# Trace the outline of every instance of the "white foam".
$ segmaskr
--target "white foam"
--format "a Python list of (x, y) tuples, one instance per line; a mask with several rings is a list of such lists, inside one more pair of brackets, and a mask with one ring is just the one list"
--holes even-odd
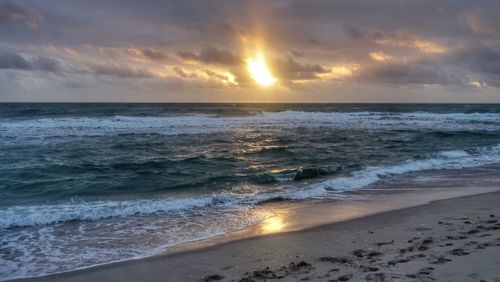
[(180, 199), (140, 200), (118, 201), (79, 201), (66, 203), (47, 205), (37, 205), (15, 206), (8, 207), (0, 210), (0, 228), (7, 228), (15, 226), (31, 226), (42, 225), (75, 220), (85, 220), (90, 221), (104, 219), (112, 217), (119, 217), (177, 211), (193, 209), (207, 206), (212, 203), (212, 197), (208, 196), (194, 198)]
[(414, 159), (392, 165), (382, 166), (371, 166), (359, 171), (354, 172), (351, 176), (338, 178), (327, 180), (317, 184), (311, 185), (310, 189), (306, 191), (300, 191), (291, 196), (291, 198), (298, 199), (304, 199), (327, 196), (328, 191), (345, 191), (362, 188), (374, 183), (385, 177), (405, 174), (406, 173), (429, 170), (450, 169), (459, 169), (468, 168), (491, 164), (500, 163), (500, 144), (492, 147), (486, 147), (477, 149), (474, 153), (468, 152), (462, 150), (444, 151), (433, 154), (424, 159)]
[(225, 131), (257, 128), (263, 130), (275, 128), (291, 128), (304, 126), (361, 129), (409, 129), (427, 128), (432, 129), (461, 130), (498, 130), (500, 126), (500, 113), (454, 113), (442, 114), (422, 112), (404, 113), (362, 112), (317, 112), (283, 111), (281, 112), (264, 112), (252, 116), (236, 117), (219, 117), (211, 115), (200, 115), (157, 117), (137, 117), (127, 116), (97, 117), (93, 118), (88, 117), (44, 118), (39, 119), (21, 120), (4, 119), (0, 121), (0, 133), (5, 137), (20, 139), (28, 137), (35, 138), (58, 137), (98, 136), (114, 134), (124, 134), (155, 133), (167, 135), (196, 134), (204, 134)]

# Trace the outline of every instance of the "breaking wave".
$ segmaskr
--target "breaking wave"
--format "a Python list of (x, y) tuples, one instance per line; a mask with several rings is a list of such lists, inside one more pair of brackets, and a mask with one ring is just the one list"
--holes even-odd
[(366, 167), (360, 170), (352, 172), (349, 176), (330, 178), (317, 183), (302, 186), (298, 185), (277, 190), (254, 193), (223, 193), (180, 199), (129, 200), (123, 201), (76, 201), (67, 203), (47, 205), (13, 206), (0, 210), (0, 228), (43, 225), (79, 220), (84, 221), (94, 221), (114, 217), (122, 217), (194, 210), (198, 210), (208, 207), (218, 208), (219, 207), (236, 209), (252, 207), (253, 205), (277, 198), (300, 200), (318, 198), (328, 198), (331, 192), (337, 193), (366, 187), (384, 178), (418, 171), (442, 169), (461, 169), (496, 163), (500, 163), (500, 144), (495, 146), (479, 148), (468, 151), (459, 150), (451, 151), (444, 151), (390, 165)]

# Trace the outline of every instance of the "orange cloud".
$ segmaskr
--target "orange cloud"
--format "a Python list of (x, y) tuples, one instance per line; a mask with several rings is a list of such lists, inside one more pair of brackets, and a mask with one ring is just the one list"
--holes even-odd
[(388, 55), (381, 51), (377, 51), (375, 52), (370, 52), (369, 55), (373, 60), (378, 61), (387, 61), (391, 59), (393, 57), (389, 55)]

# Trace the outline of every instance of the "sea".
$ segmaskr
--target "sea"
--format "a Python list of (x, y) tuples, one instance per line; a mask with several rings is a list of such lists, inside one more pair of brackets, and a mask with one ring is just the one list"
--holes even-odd
[(57, 273), (113, 262), (140, 258), (158, 254), (175, 245), (222, 235), (256, 224), (271, 216), (264, 203), (272, 201), (296, 202), (330, 200), (342, 201), (347, 195), (383, 180), (421, 171), (463, 169), (500, 163), (500, 105), (490, 104), (208, 104), (2, 103), (0, 107), (0, 280)]

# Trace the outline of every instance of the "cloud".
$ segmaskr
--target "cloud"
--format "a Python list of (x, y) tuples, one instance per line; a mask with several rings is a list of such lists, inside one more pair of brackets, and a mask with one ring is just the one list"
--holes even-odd
[(303, 57), (306, 55), (302, 52), (297, 50), (290, 50), (290, 54), (295, 57)]
[(480, 46), (472, 48), (457, 53), (456, 59), (464, 62), (470, 67), (474, 70), (483, 73), (497, 74), (500, 75), (500, 49), (493, 49), (483, 46)]
[(39, 70), (50, 72), (57, 72), (62, 70), (61, 65), (57, 60), (48, 57), (44, 57), (40, 56), (33, 59), (32, 60), (32, 65), (34, 69)]
[(175, 66), (171, 69), (181, 77), (184, 78), (198, 78), (198, 75), (196, 73), (190, 72), (189, 72), (182, 67), (180, 66)]
[(380, 32), (376, 31), (371, 31), (365, 30), (349, 24), (344, 24), (343, 27), (344, 29), (351, 39), (371, 39), (376, 40), (383, 39), (384, 35)]
[(441, 44), (415, 36), (404, 30), (397, 31), (397, 36), (393, 38), (383, 38), (375, 40), (379, 44), (387, 46), (406, 47), (417, 49), (422, 52), (427, 53), (443, 53), (447, 51), (447, 47)]
[(167, 56), (161, 52), (148, 48), (144, 48), (146, 49), (142, 49), (142, 55), (147, 58), (154, 61), (159, 61), (166, 60), (167, 58)]
[(9, 1), (5, 1), (7, 2), (0, 3), (0, 26), (8, 24), (21, 23), (31, 28), (37, 28), (39, 23), (42, 18), (39, 12), (33, 9), (15, 2)]
[(379, 64), (363, 68), (356, 76), (355, 79), (360, 82), (375, 82), (387, 84), (403, 84), (438, 85), (461, 84), (460, 79), (456, 77), (438, 65), (428, 61), (422, 60), (424, 61), (414, 61), (410, 62), (406, 61), (394, 62)]
[(382, 51), (377, 51), (375, 52), (370, 52), (369, 54), (370, 58), (376, 61), (387, 61), (391, 59), (392, 58), (391, 56), (386, 54)]
[(209, 47), (204, 49), (198, 54), (192, 52), (182, 51), (178, 52), (179, 57), (185, 60), (197, 61), (202, 62), (208, 64), (215, 64), (232, 66), (236, 66), (242, 64), (243, 60), (239, 57), (230, 52), (226, 51), (220, 50), (214, 47)]
[(324, 74), (330, 71), (318, 64), (301, 64), (289, 56), (286, 60), (278, 59), (273, 60), (271, 67), (274, 72), (274, 75), (280, 79), (289, 80), (309, 80), (318, 78), (318, 74)]
[(470, 29), (477, 33), (481, 34), (492, 35), (500, 35), (500, 8), (489, 10), (479, 10), (468, 12), (465, 16), (465, 20)]
[(0, 53), (0, 69), (6, 69), (29, 70), (36, 70), (50, 72), (56, 72), (61, 70), (61, 64), (56, 60), (48, 57), (38, 56), (28, 60), (22, 56), (18, 54), (14, 53)]
[(463, 66), (463, 68), (468, 68), (476, 78), (482, 80), (492, 86), (500, 87), (500, 53), (499, 49), (495, 49), (485, 46), (476, 46), (456, 52), (452, 58), (455, 63)]
[(227, 86), (234, 86), (238, 85), (235, 75), (230, 72), (223, 72), (206, 69), (189, 71), (185, 69), (181, 66), (175, 66), (171, 69), (181, 77), (185, 79), (189, 79), (199, 81), (208, 81), (218, 83)]
[(22, 56), (18, 54), (12, 53), (1, 53), (0, 56), (0, 69), (13, 69), (28, 70), (32, 69), (31, 63)]
[(151, 78), (157, 76), (153, 74), (153, 73), (146, 69), (138, 69), (127, 66), (116, 64), (95, 64), (91, 66), (91, 72), (100, 75), (104, 75), (113, 76), (121, 78)]
[(232, 86), (238, 85), (238, 82), (236, 80), (236, 78), (232, 73), (228, 72), (222, 73), (210, 70), (204, 70), (205, 74), (212, 79), (220, 82), (226, 85), (234, 85)]

